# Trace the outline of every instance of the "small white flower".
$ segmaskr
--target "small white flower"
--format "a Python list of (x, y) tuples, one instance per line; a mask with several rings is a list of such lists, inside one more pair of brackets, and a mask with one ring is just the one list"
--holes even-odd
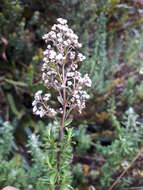
[(54, 83), (57, 84), (58, 84), (58, 80), (54, 80)]
[(32, 106), (35, 106), (37, 103), (35, 99), (32, 104)]
[(37, 110), (37, 107), (35, 105), (33, 108), (33, 109), (34, 114)]
[(45, 79), (45, 84), (48, 84), (49, 82), (48, 78), (46, 81)]
[(69, 80), (67, 83), (68, 86), (71, 86), (72, 84), (71, 80), (70, 82)]
[(46, 54), (47, 56), (49, 52), (50, 51), (47, 50), (43, 51), (43, 53), (44, 57)]
[(39, 116), (40, 114), (41, 119), (45, 114), (45, 112), (42, 106), (40, 106), (38, 111), (37, 112)]
[(91, 87), (92, 82), (88, 75), (89, 74), (85, 74), (83, 79), (85, 86), (90, 87)]
[(139, 74), (143, 75), (143, 69), (142, 67), (139, 71)]
[(50, 31), (52, 32), (49, 32), (49, 36), (54, 39), (56, 39), (56, 33), (54, 31)]
[(70, 53), (70, 59), (75, 59), (75, 53), (76, 52), (72, 51)]
[(52, 49), (49, 53), (49, 57), (50, 59), (54, 59), (56, 56), (56, 52), (53, 50)]
[(36, 92), (35, 96), (38, 96), (42, 94), (42, 90), (40, 90)]
[(58, 18), (57, 20), (59, 23), (64, 25), (67, 24), (67, 20), (66, 19)]
[(51, 29), (54, 30), (56, 30), (56, 25), (54, 24)]
[(46, 74), (44, 72), (42, 75), (42, 80), (45, 80), (46, 78)]
[(53, 109), (51, 107), (49, 110), (51, 115), (54, 116), (58, 113)]
[(61, 113), (63, 113), (63, 109), (61, 107), (59, 110), (59, 113), (63, 114)]
[(70, 44), (66, 41), (64, 41), (64, 45), (67, 46)]
[(58, 33), (57, 36), (58, 38), (62, 38), (62, 33)]
[(73, 72), (68, 72), (67, 75), (69, 77), (73, 77), (75, 73)]
[(62, 60), (63, 56), (62, 54), (58, 54), (56, 57), (57, 60)]
[(79, 53), (78, 55), (79, 61), (82, 61), (86, 59), (85, 55), (84, 57), (82, 53)]
[(43, 98), (44, 101), (48, 101), (51, 95), (49, 94), (45, 94)]
[(48, 45), (47, 48), (50, 49), (51, 49), (51, 45)]
[(80, 43), (78, 43), (78, 48), (81, 48), (82, 46), (82, 44)]
[(42, 90), (40, 90), (36, 92), (35, 97), (36, 102), (37, 101), (41, 100), (41, 98)]
[(76, 97), (74, 98), (79, 99), (80, 96), (78, 94), (74, 96)]
[(62, 38), (58, 38), (58, 42), (60, 43), (64, 40)]

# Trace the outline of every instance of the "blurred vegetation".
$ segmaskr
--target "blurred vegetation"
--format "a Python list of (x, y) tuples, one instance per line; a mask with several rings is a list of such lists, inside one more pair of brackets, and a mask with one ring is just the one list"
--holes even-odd
[[(98, 190), (103, 190), (109, 188), (112, 183), (127, 166), (139, 150), (142, 145), (142, 140), (143, 130), (142, 126), (143, 118), (142, 114), (143, 98), (143, 65), (142, 61), (143, 57), (143, 0), (137, 0), (132, 1), (126, 0), (59, 0), (51, 1), (37, 0), (33, 1), (27, 0), (0, 0), (0, 108), (0, 173), (0, 189), (7, 185), (13, 185), (22, 189), (31, 189), (44, 190), (45, 186), (45, 170), (46, 166), (41, 166), (43, 156), (36, 158), (36, 151), (43, 155), (43, 134), (47, 125), (55, 125), (48, 119), (40, 120), (32, 114), (32, 103), (34, 91), (44, 87), (41, 81), (41, 76), (40, 69), (42, 62), (42, 52), (44, 48), (44, 44), (41, 36), (49, 30), (51, 26), (55, 21), (57, 17), (62, 17), (67, 19), (75, 32), (79, 35), (80, 40), (83, 44), (83, 52), (87, 58), (81, 68), (82, 74), (88, 71), (93, 83), (91, 91), (90, 89), (91, 98), (87, 104), (87, 107), (81, 116), (74, 113), (75, 119), (73, 123), (74, 129), (74, 139), (77, 145), (73, 145), (74, 153), (72, 168), (73, 186), (83, 190), (89, 189), (94, 187)], [(120, 189), (133, 186), (143, 185), (143, 173), (142, 160), (139, 160), (137, 164), (130, 170), (114, 189)], [(35, 135), (39, 147), (37, 150), (32, 149), (31, 142), (31, 135)]]

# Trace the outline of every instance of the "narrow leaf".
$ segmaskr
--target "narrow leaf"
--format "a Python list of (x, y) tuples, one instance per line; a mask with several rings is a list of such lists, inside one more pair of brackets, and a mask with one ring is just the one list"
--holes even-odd
[(70, 118), (66, 120), (64, 126), (67, 126), (71, 124), (72, 120), (71, 118)]
[(62, 96), (58, 96), (57, 98), (60, 104), (61, 103), (62, 105), (63, 101), (62, 98), (60, 97)]
[(23, 82), (19, 81), (14, 81), (10, 79), (5, 79), (6, 82), (15, 86), (27, 87), (27, 84)]
[(8, 94), (7, 97), (10, 107), (13, 113), (19, 118), (21, 117), (21, 113), (17, 110), (14, 100), (11, 94)]
[(57, 173), (56, 172), (50, 175), (50, 182), (53, 186), (56, 182), (57, 178)]

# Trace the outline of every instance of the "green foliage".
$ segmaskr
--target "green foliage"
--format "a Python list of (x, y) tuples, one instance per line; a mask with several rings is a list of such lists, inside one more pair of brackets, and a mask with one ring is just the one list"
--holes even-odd
[(6, 122), (3, 123), (1, 119), (0, 124), (0, 163), (1, 161), (0, 168), (0, 188), (10, 184), (13, 185), (13, 184), (17, 187), (24, 189), (25, 188), (26, 190), (28, 184), (27, 177), (24, 167), (24, 163), (23, 163), (20, 155), (19, 154), (15, 154), (9, 161), (9, 157), (11, 153), (12, 154), (14, 148), (16, 148), (13, 136), (13, 127), (10, 123)]
[[(37, 174), (37, 180), (41, 182), (39, 183), (46, 189), (47, 187), (52, 190), (55, 189), (58, 184), (57, 162), (57, 157), (58, 145), (57, 143), (59, 123), (55, 122), (54, 123), (50, 123), (43, 131), (42, 129), (42, 135), (38, 137), (34, 134), (31, 135), (29, 142), (30, 152), (32, 156), (33, 160), (33, 163), (31, 168), (35, 169), (35, 178)], [(60, 178), (61, 178), (59, 186), (60, 189), (65, 189), (69, 190), (73, 188), (69, 185), (71, 184), (72, 175), (70, 171), (70, 163), (72, 156), (72, 149), (71, 145), (72, 133), (72, 129), (68, 128), (66, 130), (66, 134), (63, 135), (63, 138), (61, 144), (61, 174)], [(37, 185), (37, 190), (38, 190), (38, 186)]]
[(82, 154), (80, 155), (84, 154), (90, 149), (92, 142), (91, 136), (88, 134), (87, 133), (87, 126), (85, 125), (80, 125), (78, 130), (76, 131), (75, 132), (74, 136), (77, 142), (76, 151), (79, 153), (77, 154)]
[(142, 32), (135, 31), (138, 33), (136, 35), (136, 32), (133, 36), (129, 37), (130, 39), (128, 40), (126, 46), (125, 44), (125, 49), (123, 57), (125, 62), (129, 64), (127, 65), (132, 65), (132, 67), (136, 68), (141, 65), (141, 61), (142, 62), (139, 58), (139, 54), (140, 54), (142, 50), (143, 36)]
[[(29, 152), (31, 156), (32, 163), (30, 166), (26, 160), (24, 161), (20, 155), (15, 153), (9, 161), (9, 157), (12, 150), (12, 144), (14, 148), (14, 145), (12, 127), (8, 122), (2, 123), (1, 121), (0, 134), (1, 138), (0, 143), (0, 160), (1, 164), (0, 169), (0, 186), (1, 188), (7, 185), (13, 185), (18, 188), (23, 189), (34, 189), (38, 190), (42, 188), (44, 190), (48, 188), (52, 190), (57, 186), (57, 153), (58, 149), (57, 145), (58, 127), (58, 123), (52, 123), (48, 125), (45, 129), (42, 129), (42, 134), (39, 136), (34, 134), (34, 133), (30, 135), (28, 145)], [(60, 189), (72, 190), (73, 189), (70, 185), (71, 183), (72, 175), (70, 171), (70, 166), (69, 164), (71, 160), (72, 156), (72, 149), (71, 145), (72, 133), (72, 129), (67, 127), (67, 133), (63, 137), (61, 147), (62, 147), (61, 158), (61, 180)]]
[(83, 174), (82, 165), (79, 163), (77, 164), (73, 167), (73, 169), (74, 181), (73, 182), (74, 186), (76, 184), (77, 185), (79, 181), (82, 181), (83, 179)]
[(0, 141), (0, 157), (1, 161), (3, 159), (7, 159), (8, 157), (9, 152), (10, 152), (13, 140), (12, 130), (12, 126), (7, 122), (3, 123), (4, 122), (0, 121), (0, 126), (1, 124), (0, 131), (0, 138), (1, 136)]
[[(116, 125), (119, 126), (115, 129), (117, 130), (116, 136), (114, 140), (110, 146), (104, 147), (103, 147), (99, 144), (97, 144), (97, 148), (98, 152), (106, 157), (106, 163), (102, 166), (101, 170), (102, 174), (102, 179), (100, 180), (102, 188), (105, 189), (110, 186), (113, 181), (113, 176), (117, 175), (118, 174), (118, 170), (121, 171), (126, 168), (129, 164), (129, 163), (134, 157), (137, 153), (139, 149), (139, 145), (141, 144), (142, 140), (143, 129), (142, 124), (138, 122), (138, 115), (134, 112), (133, 108), (130, 107), (126, 113), (125, 112), (124, 120), (122, 124), (122, 128), (120, 125)], [(123, 182), (119, 185), (125, 185)], [(130, 185), (128, 184), (130, 183), (126, 184), (126, 185)]]
[(116, 114), (115, 116), (116, 111), (115, 102), (115, 98), (112, 96), (109, 100), (108, 102), (110, 106), (110, 108), (108, 110), (110, 120), (113, 126), (113, 128), (114, 126), (116, 130), (119, 131), (121, 127), (120, 124), (120, 123), (117, 119)]
[(135, 100), (134, 93), (134, 87), (135, 81), (133, 77), (130, 77), (127, 82), (127, 86), (124, 91), (122, 97), (123, 95), (123, 98), (127, 99), (125, 101), (128, 106), (132, 106)]
[(91, 80), (92, 78), (92, 82), (93, 88), (97, 87), (96, 88), (100, 94), (101, 92), (104, 88), (105, 72), (107, 72), (108, 67), (107, 52), (106, 48), (107, 40), (106, 35), (107, 37), (106, 30), (106, 18), (104, 14), (102, 13), (101, 13), (97, 20), (97, 30), (95, 34), (95, 40), (94, 51), (91, 53), (94, 55), (87, 59), (86, 63), (83, 65), (82, 69), (83, 73), (85, 68), (86, 68), (86, 72), (88, 70), (90, 74)]
[[(33, 93), (41, 88), (44, 89), (43, 85), (38, 81), (40, 77), (39, 67), (42, 57), (42, 45), (41, 37), (55, 21), (56, 17), (62, 17), (67, 19), (76, 33), (80, 36), (80, 40), (83, 44), (84, 52), (87, 56), (87, 60), (81, 69), (83, 73), (88, 70), (93, 82), (93, 91), (97, 93), (90, 100), (93, 107), (91, 113), (86, 118), (88, 124), (92, 119), (99, 126), (101, 133), (107, 128), (112, 130), (114, 140), (110, 146), (104, 147), (98, 144), (100, 151), (93, 149), (92, 153), (105, 158), (106, 162), (103, 166), (100, 173), (100, 166), (93, 163), (92, 171), (99, 172), (97, 179), (97, 189), (100, 189), (99, 180), (102, 185), (101, 189), (106, 188), (110, 185), (113, 180), (123, 169), (120, 163), (125, 163), (135, 155), (141, 142), (142, 127), (136, 120), (142, 120), (142, 102), (143, 98), (142, 69), (142, 12), (142, 6), (137, 1), (99, 0), (94, 1), (90, 0), (73, 0), (69, 1), (65, 0), (56, 1), (54, 2), (41, 0), (29, 1), (7, 0), (1, 0), (0, 7), (0, 69), (1, 73), (0, 80), (0, 113), (4, 120), (9, 120), (11, 123), (1, 122), (0, 127), (0, 189), (7, 185), (13, 185), (21, 189), (28, 189), (47, 190), (47, 184), (56, 182), (56, 173), (50, 173), (50, 164), (56, 171), (56, 166), (55, 162), (57, 147), (57, 132), (53, 124), (49, 124), (49, 127), (44, 127), (49, 121), (40, 122), (31, 115), (31, 105)], [(92, 134), (88, 133), (88, 129), (82, 125), (76, 130), (75, 139), (78, 145), (74, 145), (75, 150), (75, 154), (92, 157), (88, 152), (93, 144)], [(92, 175), (85, 178), (81, 162), (73, 166), (74, 184), (84, 183), (91, 183)], [(108, 110), (109, 120), (102, 124), (98, 124), (95, 115), (98, 109), (105, 111)], [(67, 170), (68, 176), (73, 176), (68, 173), (69, 167), (64, 159), (63, 164), (66, 168), (63, 175), (63, 181), (67, 181), (70, 183), (73, 179), (64, 179)], [(139, 112), (139, 118), (137, 118), (131, 109), (124, 117), (124, 110), (131, 106)], [(122, 179), (119, 189), (121, 189), (132, 181), (131, 177)], [(71, 155), (71, 148), (69, 144), (65, 150), (67, 152), (63, 157), (68, 160)], [(27, 137), (31, 130), (35, 132), (28, 141), (28, 148), (23, 148), (27, 143)], [(83, 122), (84, 116), (88, 113), (84, 113), (82, 118), (77, 118), (78, 122), (75, 122), (75, 126)], [(69, 136), (63, 137), (63, 143), (71, 137), (72, 131), (68, 131)], [(54, 131), (55, 137), (47, 134), (48, 129)], [(53, 139), (53, 147), (49, 146), (49, 137)], [(107, 107), (107, 100), (110, 96), (115, 98), (110, 98), (110, 108)], [(50, 153), (55, 147), (53, 155), (54, 159), (51, 161), (52, 157)], [(119, 82), (122, 77), (125, 79), (119, 83), (115, 83), (116, 78)], [(119, 88), (123, 88), (121, 93), (115, 92)], [(36, 147), (31, 138), (35, 138)], [(93, 103), (101, 98), (101, 102)], [(96, 132), (96, 137), (100, 136), (99, 132)], [(29, 149), (31, 157), (27, 156)], [(91, 109), (89, 105), (87, 112)], [(124, 122), (122, 123), (122, 118), (124, 118)], [(18, 142), (19, 146), (14, 142)]]

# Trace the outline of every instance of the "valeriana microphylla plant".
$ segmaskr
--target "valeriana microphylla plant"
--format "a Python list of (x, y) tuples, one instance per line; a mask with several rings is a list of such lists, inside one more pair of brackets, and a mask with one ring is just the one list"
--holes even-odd
[[(65, 129), (70, 130), (66, 127), (71, 123), (71, 119), (68, 118), (72, 110), (76, 108), (81, 113), (83, 108), (85, 108), (85, 103), (89, 96), (86, 90), (87, 87), (91, 87), (91, 81), (87, 73), (82, 77), (78, 69), (81, 63), (85, 58), (83, 54), (78, 51), (83, 46), (78, 41), (78, 36), (69, 28), (67, 24), (67, 20), (60, 18), (57, 19), (57, 24), (54, 24), (51, 31), (43, 36), (43, 38), (47, 45), (47, 47), (43, 54), (42, 78), (45, 85), (47, 89), (48, 93), (43, 93), (40, 89), (35, 95), (35, 99), (33, 102), (33, 113), (42, 117), (50, 117), (59, 122), (58, 134), (57, 143), (57, 177), (55, 181), (55, 189), (61, 189), (63, 171), (61, 166), (62, 160), (62, 154), (64, 150), (61, 147), (62, 140), (64, 133)], [(53, 88), (58, 92), (57, 100), (60, 104), (60, 107), (56, 109), (56, 108), (52, 107), (52, 104), (50, 100), (51, 96), (49, 93), (49, 89)], [(70, 133), (68, 130), (68, 134)]]

